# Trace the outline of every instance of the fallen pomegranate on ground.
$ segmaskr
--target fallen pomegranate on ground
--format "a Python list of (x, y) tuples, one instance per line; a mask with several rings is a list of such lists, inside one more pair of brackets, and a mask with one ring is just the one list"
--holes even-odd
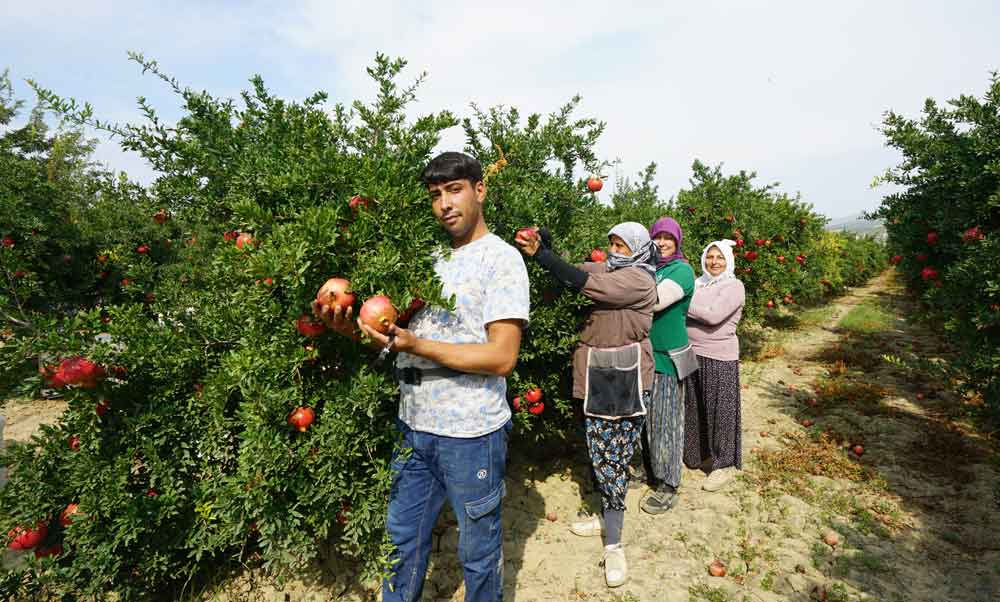
[(546, 514), (546, 519), (550, 522), (555, 522), (559, 519), (556, 513), (551, 511)]
[(835, 531), (829, 530), (823, 534), (822, 538), (823, 542), (829, 546), (834, 547), (839, 544), (839, 536)]
[(858, 444), (852, 447), (852, 451), (856, 456), (860, 457), (864, 453), (865, 449), (862, 445)]
[(720, 560), (715, 560), (709, 565), (708, 570), (709, 574), (714, 577), (725, 577), (727, 572), (726, 567)]

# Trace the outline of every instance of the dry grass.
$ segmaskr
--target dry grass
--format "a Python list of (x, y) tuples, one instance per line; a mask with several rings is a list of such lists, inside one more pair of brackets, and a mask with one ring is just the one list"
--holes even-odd
[(842, 479), (858, 483), (875, 481), (879, 477), (874, 470), (848, 457), (846, 450), (833, 438), (825, 432), (812, 436), (796, 432), (782, 434), (780, 440), (783, 446), (776, 450), (763, 450), (758, 453), (756, 458), (758, 478), (770, 481), (777, 481), (777, 484), (793, 489), (803, 475), (821, 476), (833, 479)]
[(883, 414), (891, 414), (896, 411), (890, 406), (883, 405), (882, 401), (891, 395), (891, 390), (883, 386), (859, 380), (848, 375), (843, 363), (836, 363), (827, 371), (831, 376), (818, 378), (813, 381), (812, 386), (821, 410), (847, 405), (862, 415), (869, 416)]
[[(796, 432), (782, 434), (780, 439), (781, 447), (775, 450), (762, 450), (755, 454), (752, 471), (748, 478), (761, 496), (776, 497), (782, 494), (792, 495), (816, 507), (828, 515), (847, 518), (855, 529), (864, 533), (874, 533), (886, 538), (906, 525), (896, 503), (887, 495), (888, 485), (879, 473), (850, 455), (842, 442), (850, 440), (834, 434), (820, 433), (811, 436)], [(823, 487), (808, 477), (818, 477), (849, 482), (846, 489)]]

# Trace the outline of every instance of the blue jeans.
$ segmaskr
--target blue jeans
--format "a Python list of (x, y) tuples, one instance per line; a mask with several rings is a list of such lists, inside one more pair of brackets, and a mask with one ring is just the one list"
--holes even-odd
[(432, 531), (445, 501), (449, 502), (459, 523), (460, 534), (458, 552), (464, 571), (467, 602), (500, 602), (503, 592), (503, 563), (501, 513), (501, 501), (505, 493), (505, 477), (508, 435), (512, 427), (511, 421), (495, 432), (475, 438), (451, 438), (413, 430), (397, 420), (397, 426), (403, 435), (402, 449), (410, 452), (395, 452), (391, 466), (393, 479), (388, 506), (387, 530), (395, 547), (393, 575), (383, 583), (383, 602), (416, 602), (420, 599), (432, 544)]

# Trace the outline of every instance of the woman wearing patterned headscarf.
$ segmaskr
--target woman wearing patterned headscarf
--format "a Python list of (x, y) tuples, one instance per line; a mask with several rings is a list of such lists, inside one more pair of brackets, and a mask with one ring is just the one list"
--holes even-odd
[(735, 471), (742, 468), (741, 445), (741, 422), (739, 368), (739, 345), (736, 330), (745, 300), (744, 285), (734, 276), (733, 240), (711, 242), (702, 253), (701, 263), (703, 273), (696, 281), (696, 287), (688, 312), (687, 330), (690, 342), (697, 355), (699, 370), (693, 375), (688, 397), (685, 402), (685, 438), (684, 461), (687, 466), (697, 469), (711, 459), (708, 477), (701, 487), (708, 491), (717, 491), (730, 481)]
[(655, 222), (649, 233), (660, 252), (656, 273), (658, 298), (650, 338), (654, 349), (655, 369), (654, 382), (644, 432), (642, 449), (647, 471), (647, 481), (653, 491), (642, 501), (641, 508), (649, 514), (662, 514), (674, 506), (681, 477), (681, 468), (684, 445), (684, 408), (682, 380), (686, 378), (690, 369), (697, 366), (697, 361), (689, 344), (685, 320), (694, 289), (694, 273), (681, 250), (682, 232), (679, 222), (669, 217), (664, 217)]
[(570, 265), (553, 252), (549, 238), (543, 230), (540, 236), (518, 235), (516, 241), (523, 253), (533, 258), (563, 285), (577, 290), (594, 301), (594, 307), (585, 323), (573, 360), (573, 397), (583, 400), (587, 445), (602, 501), (602, 515), (571, 525), (571, 532), (581, 536), (605, 536), (603, 560), (607, 585), (616, 588), (627, 580), (627, 565), (621, 540), (628, 480), (628, 467), (642, 428), (654, 369), (652, 348), (649, 338), (654, 306), (657, 300), (654, 267), (658, 253), (645, 227), (635, 222), (624, 222), (608, 231), (610, 256), (606, 262)]

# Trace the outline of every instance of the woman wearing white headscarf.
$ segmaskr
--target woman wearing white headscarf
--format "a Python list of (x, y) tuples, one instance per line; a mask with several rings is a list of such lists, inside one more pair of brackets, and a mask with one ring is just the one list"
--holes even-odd
[(515, 240), (525, 254), (533, 258), (563, 285), (577, 290), (594, 301), (594, 307), (584, 325), (573, 360), (573, 397), (582, 400), (588, 448), (596, 481), (602, 497), (602, 515), (570, 525), (571, 532), (581, 536), (605, 536), (603, 560), (607, 585), (616, 588), (627, 580), (627, 565), (621, 540), (628, 483), (628, 468), (643, 426), (654, 369), (653, 351), (649, 336), (657, 297), (655, 270), (658, 253), (645, 227), (635, 222), (624, 222), (608, 232), (610, 254), (606, 262), (570, 265), (551, 250), (551, 242), (544, 230), (540, 236), (518, 236)]
[(685, 438), (684, 461), (689, 468), (699, 468), (710, 459), (709, 474), (702, 487), (708, 491), (717, 491), (730, 481), (735, 471), (742, 468), (739, 366), (739, 343), (736, 332), (745, 300), (744, 284), (734, 276), (733, 240), (711, 242), (704, 250), (701, 257), (702, 274), (695, 282), (695, 289), (688, 311), (687, 329), (689, 341), (697, 356), (699, 368), (690, 378), (690, 387), (685, 402)]

